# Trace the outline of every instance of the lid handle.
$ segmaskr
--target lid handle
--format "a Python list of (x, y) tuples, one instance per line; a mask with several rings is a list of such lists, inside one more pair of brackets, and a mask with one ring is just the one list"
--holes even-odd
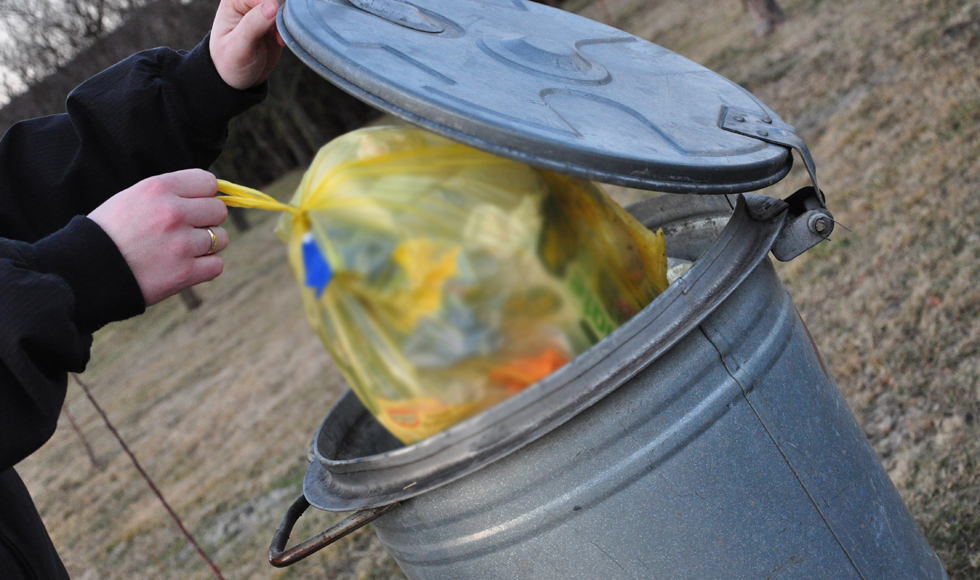
[(416, 7), (398, 0), (349, 0), (351, 4), (362, 10), (395, 24), (421, 32), (432, 33), (440, 33), (445, 31), (445, 27), (429, 18)]

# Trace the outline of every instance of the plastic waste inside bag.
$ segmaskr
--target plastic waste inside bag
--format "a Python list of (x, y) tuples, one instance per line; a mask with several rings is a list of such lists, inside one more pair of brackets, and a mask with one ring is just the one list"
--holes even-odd
[(310, 321), (355, 393), (385, 427), (407, 444), (426, 438), (516, 393), (551, 374), (635, 315), (668, 286), (664, 234), (647, 230), (592, 183), (533, 168), (464, 146), (420, 129), (408, 127), (382, 127), (351, 132), (322, 147), (288, 206), (258, 192), (221, 181), (219, 188), (227, 205), (285, 211), (276, 231), (286, 243)]
[(669, 284), (673, 284), (693, 266), (693, 262), (683, 259), (668, 257), (667, 262), (667, 268), (666, 277)]

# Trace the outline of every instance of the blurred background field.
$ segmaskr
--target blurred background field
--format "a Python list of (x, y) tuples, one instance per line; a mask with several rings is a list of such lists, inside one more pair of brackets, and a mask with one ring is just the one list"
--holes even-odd
[[(954, 580), (980, 579), (980, 222), (980, 4), (970, 0), (786, 0), (780, 3), (789, 20), (760, 40), (738, 0), (572, 0), (564, 6), (661, 44), (744, 85), (800, 130), (810, 146), (834, 216), (851, 229), (779, 269), (826, 360), (889, 473)], [(142, 317), (108, 327), (97, 335), (91, 363), (84, 376), (145, 467), (228, 578), (401, 578), (400, 572), (368, 528), (286, 571), (272, 569), (264, 559), (268, 543), (281, 515), (300, 491), (309, 439), (344, 387), (333, 365), (308, 326), (282, 245), (272, 232), (276, 216), (250, 212), (251, 230), (233, 234), (222, 277), (197, 289), (204, 305), (191, 313), (175, 298), (152, 308)], [(18, 466), (73, 577), (83, 580), (146, 578), (208, 578), (211, 574), (181, 536), (78, 389), (70, 385), (67, 403), (104, 466), (92, 467), (74, 432), (64, 424), (42, 450)], [(267, 185), (264, 179), (278, 170), (235, 174), (237, 145), (215, 166), (218, 173), (288, 199), (300, 178), (297, 169)], [(295, 536), (308, 535), (336, 518), (320, 513), (303, 517)], [(784, 182), (764, 193), (782, 197), (807, 182), (799, 167)], [(372, 116), (361, 110), (318, 134), (327, 138)], [(650, 194), (610, 187), (617, 200), (626, 203)], [(264, 138), (262, 130), (235, 126), (232, 138)], [(303, 147), (296, 145), (280, 169), (301, 165)]]

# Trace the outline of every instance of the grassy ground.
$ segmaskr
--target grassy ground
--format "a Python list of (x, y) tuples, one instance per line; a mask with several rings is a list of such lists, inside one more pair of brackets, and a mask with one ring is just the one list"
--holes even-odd
[[(975, 0), (782, 0), (790, 19), (769, 39), (756, 40), (737, 0), (604, 0), (616, 25), (707, 65), (750, 89), (802, 131), (817, 160), (820, 177), (836, 217), (854, 230), (779, 268), (823, 353), (895, 483), (954, 579), (980, 579), (980, 293), (980, 4)], [(228, 578), (401, 578), (397, 568), (368, 529), (287, 571), (275, 571), (263, 560), (268, 540), (286, 506), (300, 490), (307, 441), (341, 389), (336, 371), (307, 325), (282, 246), (271, 233), (272, 219), (253, 213), (256, 228), (233, 239), (222, 278), (200, 288), (205, 306), (189, 314), (178, 300), (166, 301), (140, 318), (109, 327), (97, 335), (92, 364), (84, 375), (137, 455)], [(76, 388), (70, 388), (68, 402), (105, 466), (92, 468), (72, 431), (63, 426), (42, 450), (19, 466), (73, 577), (83, 580), (107, 578), (206, 578), (210, 574), (184, 541)], [(770, 194), (783, 196), (806, 182), (803, 173), (796, 171)], [(332, 517), (317, 513), (301, 522), (297, 536), (332, 522)], [(291, 175), (271, 189), (288, 196), (299, 176)], [(599, 4), (584, 4), (584, 14), (603, 20)], [(628, 202), (643, 194), (615, 188), (616, 198)]]

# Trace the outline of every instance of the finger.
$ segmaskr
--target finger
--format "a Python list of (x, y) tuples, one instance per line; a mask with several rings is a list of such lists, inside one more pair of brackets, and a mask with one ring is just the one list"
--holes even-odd
[[(215, 254), (226, 248), (229, 242), (229, 237), (227, 232), (224, 228), (218, 227), (212, 227), (208, 228), (198, 228), (194, 230), (194, 245), (195, 249), (194, 256), (199, 257)], [(215, 236), (213, 241), (208, 231), (212, 231)], [(214, 240), (215, 245), (213, 250), (210, 249)]]
[(246, 45), (253, 46), (257, 45), (263, 37), (275, 27), (276, 17), (276, 12), (278, 8), (278, 3), (273, 0), (267, 0), (254, 9), (248, 11), (242, 18), (235, 31), (236, 35), (240, 34), (240, 41)]
[(157, 178), (162, 180), (166, 187), (179, 197), (187, 198), (214, 197), (217, 192), (217, 179), (212, 173), (199, 169), (189, 169), (161, 175)]
[(242, 16), (248, 13), (267, 0), (232, 0), (230, 4), (232, 9), (237, 13)]
[(222, 273), (223, 269), (223, 261), (221, 257), (216, 255), (210, 255), (194, 259), (190, 276), (191, 286), (212, 280)]
[(210, 226), (216, 226), (222, 224), (227, 217), (228, 213), (227, 207), (221, 200), (211, 197), (209, 198), (191, 198), (181, 200), (188, 224), (195, 228), (204, 228)]
[(270, 76), (276, 65), (281, 55), (284, 46), (277, 40), (279, 33), (276, 29), (274, 34), (270, 33), (265, 39), (267, 55), (266, 60), (266, 65), (261, 76), (257, 82), (261, 82), (265, 80)]

